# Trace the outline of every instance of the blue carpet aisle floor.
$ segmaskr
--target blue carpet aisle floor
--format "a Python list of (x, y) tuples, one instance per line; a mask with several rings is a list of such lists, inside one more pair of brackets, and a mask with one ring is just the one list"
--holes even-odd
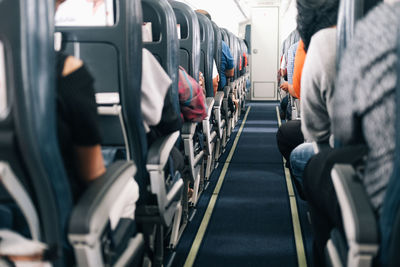
[[(194, 266), (218, 267), (225, 266), (277, 266), (281, 267), (298, 266), (310, 266), (311, 235), (306, 215), (307, 209), (305, 203), (297, 199), (297, 204), (307, 259), (307, 264), (299, 264), (295, 242), (291, 211), (282, 159), (277, 147), (275, 137), (278, 126), (276, 111), (276, 103), (249, 103), (250, 110), (241, 131), (236, 148), (233, 144), (242, 121), (236, 127), (225, 153), (220, 159), (220, 163), (210, 179), (210, 186), (203, 194), (197, 206), (197, 214), (187, 227), (176, 251), (176, 255), (170, 265), (176, 267), (192, 265), (188, 255), (194, 240), (199, 244), (199, 249), (190, 255)], [(198, 230), (205, 214), (211, 214), (206, 210), (212, 198), (216, 199), (211, 217), (205, 228), (203, 239), (199, 238)], [(217, 196), (214, 189), (226, 163), (230, 159), (222, 186)], [(232, 157), (227, 156), (233, 145), (234, 152)]]

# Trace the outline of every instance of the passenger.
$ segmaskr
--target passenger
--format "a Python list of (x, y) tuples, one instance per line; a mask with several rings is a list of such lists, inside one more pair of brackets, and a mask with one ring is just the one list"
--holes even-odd
[[(293, 76), (295, 61), (296, 53), (299, 42), (297, 42), (290, 47), (287, 54), (288, 54), (287, 59), (288, 59), (287, 68), (287, 81), (283, 82), (280, 86), (280, 89), (288, 93), (293, 96)], [(290, 101), (291, 103), (289, 96), (284, 97), (288, 100), (285, 100), (286, 104), (281, 105), (281, 107), (286, 108), (285, 110), (281, 110), (282, 115), (280, 117), (289, 120), (291, 119), (291, 115), (292, 107)]]
[(287, 62), (287, 53), (289, 49), (293, 44), (298, 42), (300, 38), (298, 33), (297, 30), (293, 30), (285, 40), (282, 45), (282, 49), (280, 57), (280, 70), (278, 73), (278, 81), (280, 81), (282, 77), (285, 80), (287, 80), (286, 76), (287, 76), (286, 70)]
[[(294, 149), (290, 157), (290, 163), (293, 176), (302, 188), (302, 178), (304, 169), (308, 161), (314, 154), (313, 146), (311, 142), (324, 143), (329, 143), (329, 139), (331, 135), (330, 126), (330, 117), (328, 111), (327, 105), (333, 92), (336, 74), (336, 24), (338, 8), (338, 1), (325, 1), (323, 11), (318, 11), (318, 7), (303, 7), (304, 3), (300, 0), (299, 4), (297, 21), (300, 35), (305, 44), (307, 51), (307, 57), (305, 61), (301, 78), (301, 107), (302, 131), (305, 139), (308, 143), (302, 144)], [(318, 19), (321, 15), (321, 12), (325, 15)]]
[[(233, 77), (234, 75), (234, 61), (228, 45), (222, 40), (222, 48), (221, 59), (220, 74), (219, 78), (220, 82), (220, 90), (224, 90), (223, 89), (227, 84), (227, 78)], [(239, 103), (238, 102), (238, 98), (237, 100), (233, 94), (232, 97), (228, 98), (228, 100), (230, 103), (231, 111), (237, 110), (238, 108)], [(211, 20), (211, 16), (208, 12), (204, 10), (199, 9), (195, 11), (206, 16)], [(234, 103), (235, 107), (233, 105)]]
[(287, 64), (287, 81), (286, 81), (280, 85), (280, 88), (285, 91), (290, 93), (293, 89), (290, 89), (290, 87), (293, 88), (293, 76), (295, 61), (296, 53), (299, 42), (297, 42), (291, 46), (290, 47), (287, 54), (288, 61)]
[(297, 48), (295, 62), (293, 74), (293, 91), (292, 96), (296, 98), (300, 99), (301, 93), (301, 84), (302, 74), (304, 63), (306, 58), (306, 54), (307, 50), (305, 48), (303, 40), (300, 40)]
[[(304, 142), (304, 138), (301, 129), (301, 121), (296, 119), (297, 120), (291, 120), (281, 125), (278, 130), (277, 135), (277, 139), (278, 147), (281, 153), (286, 161), (286, 167), (290, 167), (290, 155), (296, 147)], [(293, 87), (292, 94), (297, 97), (300, 93), (300, 89), (299, 82), (301, 79), (303, 64), (306, 56), (306, 52), (304, 50), (304, 44), (302, 40), (300, 40), (296, 50), (295, 57), (293, 75)], [(297, 180), (294, 180), (297, 188)], [(289, 105), (288, 110), (291, 110)]]
[[(287, 83), (288, 78), (287, 73), (288, 57), (288, 53), (291, 46), (296, 43), (299, 42), (300, 38), (297, 30), (293, 30), (290, 34), (285, 40), (282, 45), (282, 49), (280, 59), (280, 68), (278, 71), (278, 84), (280, 89), (279, 92), (281, 97), (280, 110), (280, 116), (282, 120), (286, 119), (290, 119), (291, 111), (291, 106), (289, 102), (288, 89)], [(289, 111), (289, 116), (287, 112), (287, 111)], [(287, 85), (282, 85), (285, 84)]]
[[(213, 93), (215, 97), (215, 95), (218, 89), (219, 77), (218, 70), (214, 59), (213, 61), (213, 68), (212, 79)], [(205, 79), (205, 78), (202, 72), (199, 72), (199, 83), (203, 90), (204, 95), (207, 96), (206, 90)]]
[[(327, 0), (322, 3), (311, 5), (305, 0), (297, 0), (298, 12), (299, 31), (304, 37), (307, 54), (301, 84), (302, 88), (301, 95), (301, 102), (303, 123), (302, 130), (307, 140), (312, 141), (328, 143), (331, 136), (331, 122), (339, 111), (332, 112), (332, 94), (336, 94), (341, 91), (342, 96), (347, 98), (354, 93), (354, 88), (347, 88), (344, 92), (339, 84), (335, 88), (336, 68), (336, 25), (339, 2), (338, 0)], [(365, 152), (364, 147), (346, 148), (337, 150), (327, 149), (322, 151), (317, 155), (308, 160), (314, 153), (311, 144), (304, 144), (292, 153), (293, 172), (300, 180), (303, 167), (308, 162), (303, 175), (304, 192), (309, 205), (314, 235), (313, 250), (314, 266), (325, 266), (324, 250), (331, 231), (335, 227), (342, 229), (340, 210), (330, 175), (331, 169), (334, 163), (356, 163)], [(340, 106), (341, 113), (347, 113), (350, 108)], [(356, 75), (355, 80), (364, 76), (358, 76), (353, 71), (349, 76)], [(311, 33), (316, 30), (320, 30), (315, 34)], [(353, 99), (355, 104), (360, 100)], [(369, 95), (364, 91), (363, 96)], [(350, 85), (348, 79), (345, 84)], [(352, 70), (354, 65), (354, 60), (352, 64)], [(320, 18), (317, 22), (315, 18)], [(350, 64), (349, 60), (346, 64)], [(358, 56), (360, 51), (357, 51)]]
[[(385, 197), (389, 180), (392, 176), (394, 167), (395, 141), (396, 133), (395, 129), (396, 117), (400, 115), (396, 109), (396, 87), (398, 64), (398, 59), (396, 53), (398, 49), (398, 32), (400, 6), (399, 2), (391, 4), (381, 4), (369, 12), (366, 17), (357, 24), (354, 37), (349, 43), (341, 61), (338, 77), (338, 83), (334, 92), (332, 108), (330, 113), (333, 114), (332, 125), (332, 130), (335, 137), (341, 145), (351, 145), (365, 142), (368, 150), (364, 173), (361, 178), (373, 209), (380, 218), (382, 264), (386, 264), (392, 225), (396, 216), (395, 203), (385, 203), (385, 208), (381, 208)], [(355, 61), (355, 55), (364, 55)], [(372, 48), (369, 44), (379, 44)]]
[[(89, 184), (100, 176), (106, 171), (101, 150), (101, 136), (98, 121), (97, 106), (95, 98), (93, 84), (94, 80), (82, 61), (71, 56), (67, 56), (59, 53), (57, 57), (57, 86), (58, 90), (57, 103), (59, 145), (66, 169), (71, 183), (71, 187), (75, 202), (77, 201)], [(56, 0), (56, 9), (61, 3), (65, 0)]]
[[(105, 173), (106, 169), (104, 165), (103, 157), (101, 151), (101, 137), (98, 123), (97, 106), (95, 99), (93, 84), (94, 80), (84, 64), (78, 59), (58, 53), (56, 58), (57, 62), (56, 74), (57, 78), (57, 123), (58, 138), (60, 150), (69, 179), (75, 204), (87, 187), (95, 180)], [(38, 241), (34, 241), (27, 239), (21, 235), (24, 231), (16, 233), (4, 229), (2, 233), (3, 242), (2, 251), (0, 251), (0, 257), (6, 257), (14, 264), (21, 264), (38, 263), (43, 260), (43, 252), (46, 246)], [(16, 251), (7, 251), (7, 246), (12, 247), (16, 239), (27, 247)], [(25, 219), (19, 212), (10, 214), (10, 216), (19, 216), (13, 218), (17, 224), (21, 224)], [(55, 9), (66, 0), (55, 0)]]

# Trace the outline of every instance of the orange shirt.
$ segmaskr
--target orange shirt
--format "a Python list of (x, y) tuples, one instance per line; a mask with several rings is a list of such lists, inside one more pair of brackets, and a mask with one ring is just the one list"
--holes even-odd
[(296, 53), (295, 60), (293, 78), (293, 87), (295, 95), (296, 98), (300, 99), (301, 81), (301, 77), (304, 64), (306, 56), (306, 53), (304, 49), (304, 44), (302, 40), (300, 40)]

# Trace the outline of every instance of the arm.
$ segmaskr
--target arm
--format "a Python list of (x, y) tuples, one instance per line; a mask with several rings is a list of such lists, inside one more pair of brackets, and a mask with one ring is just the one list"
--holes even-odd
[(218, 75), (214, 78), (213, 79), (213, 85), (214, 95), (215, 95), (218, 89), (219, 79), (219, 75)]
[(328, 141), (331, 134), (330, 129), (330, 119), (327, 112), (325, 92), (332, 89), (334, 82), (334, 74), (329, 74), (330, 68), (326, 66), (334, 64), (334, 59), (331, 63), (331, 58), (327, 55), (321, 55), (319, 48), (319, 43), (311, 42), (305, 62), (301, 78), (301, 105), (302, 127), (302, 131), (306, 140), (310, 141), (323, 142)]
[(101, 151), (101, 145), (96, 145), (94, 146), (85, 147), (81, 146), (75, 146), (76, 161), (76, 165), (79, 171), (80, 177), (86, 182), (90, 182), (96, 179), (105, 173), (106, 169), (104, 165), (103, 157)]
[(229, 69), (225, 71), (226, 77), (233, 77), (234, 75), (234, 68), (230, 68), (232, 69)]
[[(88, 183), (94, 180), (104, 174), (106, 170), (105, 168), (100, 144), (88, 145), (89, 146), (77, 145), (75, 144), (74, 150), (75, 154), (75, 165), (81, 178)], [(62, 76), (65, 77), (72, 74), (83, 66), (83, 62), (71, 56), (65, 60)], [(94, 92), (90, 95), (93, 99), (89, 99), (95, 101), (94, 98)], [(97, 114), (97, 110), (94, 111), (90, 110), (93, 114)], [(99, 132), (99, 129), (91, 129), (91, 130)], [(90, 124), (92, 127), (97, 124)], [(73, 131), (77, 131), (77, 126)], [(76, 133), (72, 133), (75, 135), (80, 135)], [(86, 95), (81, 97), (88, 97)], [(87, 106), (86, 109), (91, 107)]]
[(299, 97), (296, 93), (292, 84), (288, 84), (288, 90), (289, 94), (298, 99)]
[(288, 82), (285, 82), (280, 85), (280, 89), (282, 89), (284, 91), (288, 92), (290, 84), (289, 86)]

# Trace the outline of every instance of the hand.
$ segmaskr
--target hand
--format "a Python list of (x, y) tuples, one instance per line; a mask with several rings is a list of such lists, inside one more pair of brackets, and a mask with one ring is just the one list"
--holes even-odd
[(288, 92), (289, 88), (289, 86), (288, 82), (285, 82), (280, 85), (280, 89), (284, 90), (284, 91)]
[(204, 77), (202, 73), (203, 72), (199, 72), (199, 85), (203, 88), (205, 88), (205, 84)]

